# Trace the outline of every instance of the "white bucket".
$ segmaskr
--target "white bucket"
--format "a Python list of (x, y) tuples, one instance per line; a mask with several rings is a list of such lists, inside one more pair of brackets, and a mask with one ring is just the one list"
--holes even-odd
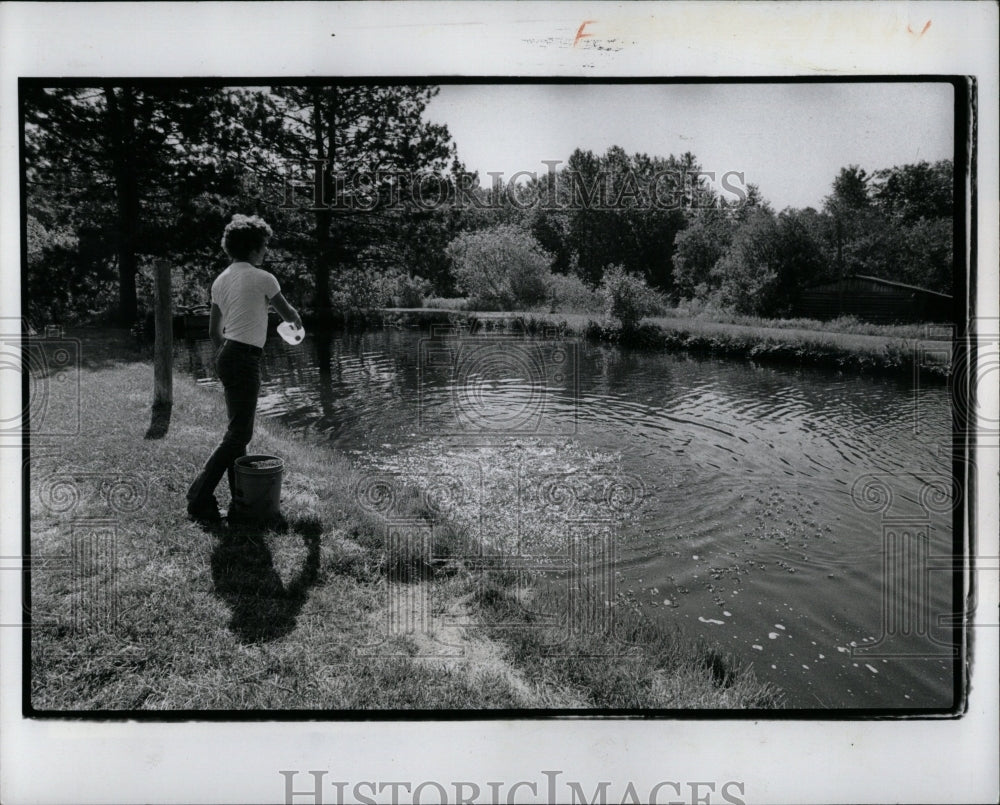
[(277, 330), (278, 334), (288, 343), (294, 345), (299, 344), (303, 339), (305, 335), (304, 327), (296, 327), (293, 323), (285, 321), (278, 325)]

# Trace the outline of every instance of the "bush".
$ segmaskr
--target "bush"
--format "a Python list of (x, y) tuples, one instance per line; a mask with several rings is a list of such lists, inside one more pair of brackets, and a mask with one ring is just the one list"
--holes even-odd
[(340, 312), (347, 318), (364, 312), (387, 306), (391, 303), (398, 279), (396, 275), (389, 273), (380, 273), (362, 268), (352, 268), (341, 271), (334, 280), (334, 288), (331, 293), (331, 301), (334, 310)]
[(470, 309), (468, 306), (467, 301), (464, 297), (428, 297), (424, 299), (424, 306), (429, 308), (458, 311)]
[(501, 225), (490, 228), (461, 234), (448, 245), (447, 253), (452, 264), (456, 287), (470, 296), (470, 306), (479, 309), (513, 309), (540, 304), (545, 301), (549, 288), (551, 257), (529, 233), (514, 225)]
[(666, 303), (662, 295), (649, 287), (643, 278), (627, 272), (620, 266), (609, 266), (604, 273), (601, 289), (605, 302), (605, 311), (621, 323), (622, 329), (628, 331), (635, 330), (640, 320), (646, 316), (661, 314), (666, 310)]
[(432, 286), (430, 282), (416, 275), (401, 275), (398, 280), (394, 301), (396, 307), (409, 308), (418, 308), (423, 306), (425, 298), (432, 292)]
[(600, 292), (590, 287), (576, 275), (560, 274), (552, 274), (549, 279), (549, 287), (548, 292), (550, 312), (598, 313), (604, 311), (604, 298)]

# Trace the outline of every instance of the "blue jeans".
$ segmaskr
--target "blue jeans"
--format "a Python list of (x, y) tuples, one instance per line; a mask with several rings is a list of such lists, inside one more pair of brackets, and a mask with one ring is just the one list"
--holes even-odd
[(231, 493), (235, 492), (235, 476), (234, 463), (237, 458), (246, 455), (246, 447), (252, 438), (254, 421), (260, 384), (260, 351), (253, 352), (234, 342), (226, 340), (216, 356), (217, 373), (223, 385), (229, 422), (223, 439), (207, 461), (203, 469), (188, 491), (186, 499), (197, 504), (206, 503), (213, 497), (215, 490), (223, 475), (227, 473)]

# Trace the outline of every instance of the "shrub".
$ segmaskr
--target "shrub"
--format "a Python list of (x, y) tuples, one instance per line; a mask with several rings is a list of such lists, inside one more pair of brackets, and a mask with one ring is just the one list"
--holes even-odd
[(635, 330), (642, 317), (664, 313), (666, 307), (665, 300), (659, 293), (649, 287), (643, 278), (627, 272), (620, 266), (609, 266), (604, 273), (601, 288), (605, 301), (605, 311), (621, 323), (622, 329), (628, 331)]
[(600, 292), (590, 287), (576, 275), (562, 274), (552, 274), (549, 279), (549, 287), (548, 292), (550, 312), (568, 312), (591, 313), (604, 312), (604, 299)]
[(404, 308), (418, 308), (423, 306), (425, 298), (430, 294), (432, 287), (430, 282), (417, 275), (401, 275), (398, 280), (394, 300), (396, 306)]
[(467, 301), (464, 297), (426, 297), (424, 300), (424, 306), (430, 308), (456, 311), (469, 309)]
[(347, 318), (356, 314), (386, 306), (391, 302), (397, 281), (397, 276), (393, 274), (375, 272), (361, 268), (350, 268), (340, 272), (334, 280), (334, 287), (331, 293), (333, 309), (339, 311)]
[(548, 291), (552, 258), (529, 233), (514, 225), (500, 225), (477, 231), (464, 233), (455, 238), (448, 246), (447, 253), (452, 264), (456, 287), (470, 296), (470, 305), (480, 309), (507, 309), (536, 305), (545, 301)]

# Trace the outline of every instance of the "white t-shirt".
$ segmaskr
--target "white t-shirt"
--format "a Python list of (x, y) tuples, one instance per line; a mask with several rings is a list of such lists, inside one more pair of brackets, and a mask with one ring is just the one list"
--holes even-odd
[(281, 292), (276, 278), (268, 271), (257, 268), (246, 262), (234, 262), (217, 277), (211, 288), (211, 301), (222, 311), (223, 333), (225, 338), (263, 348), (266, 338), (269, 300)]

